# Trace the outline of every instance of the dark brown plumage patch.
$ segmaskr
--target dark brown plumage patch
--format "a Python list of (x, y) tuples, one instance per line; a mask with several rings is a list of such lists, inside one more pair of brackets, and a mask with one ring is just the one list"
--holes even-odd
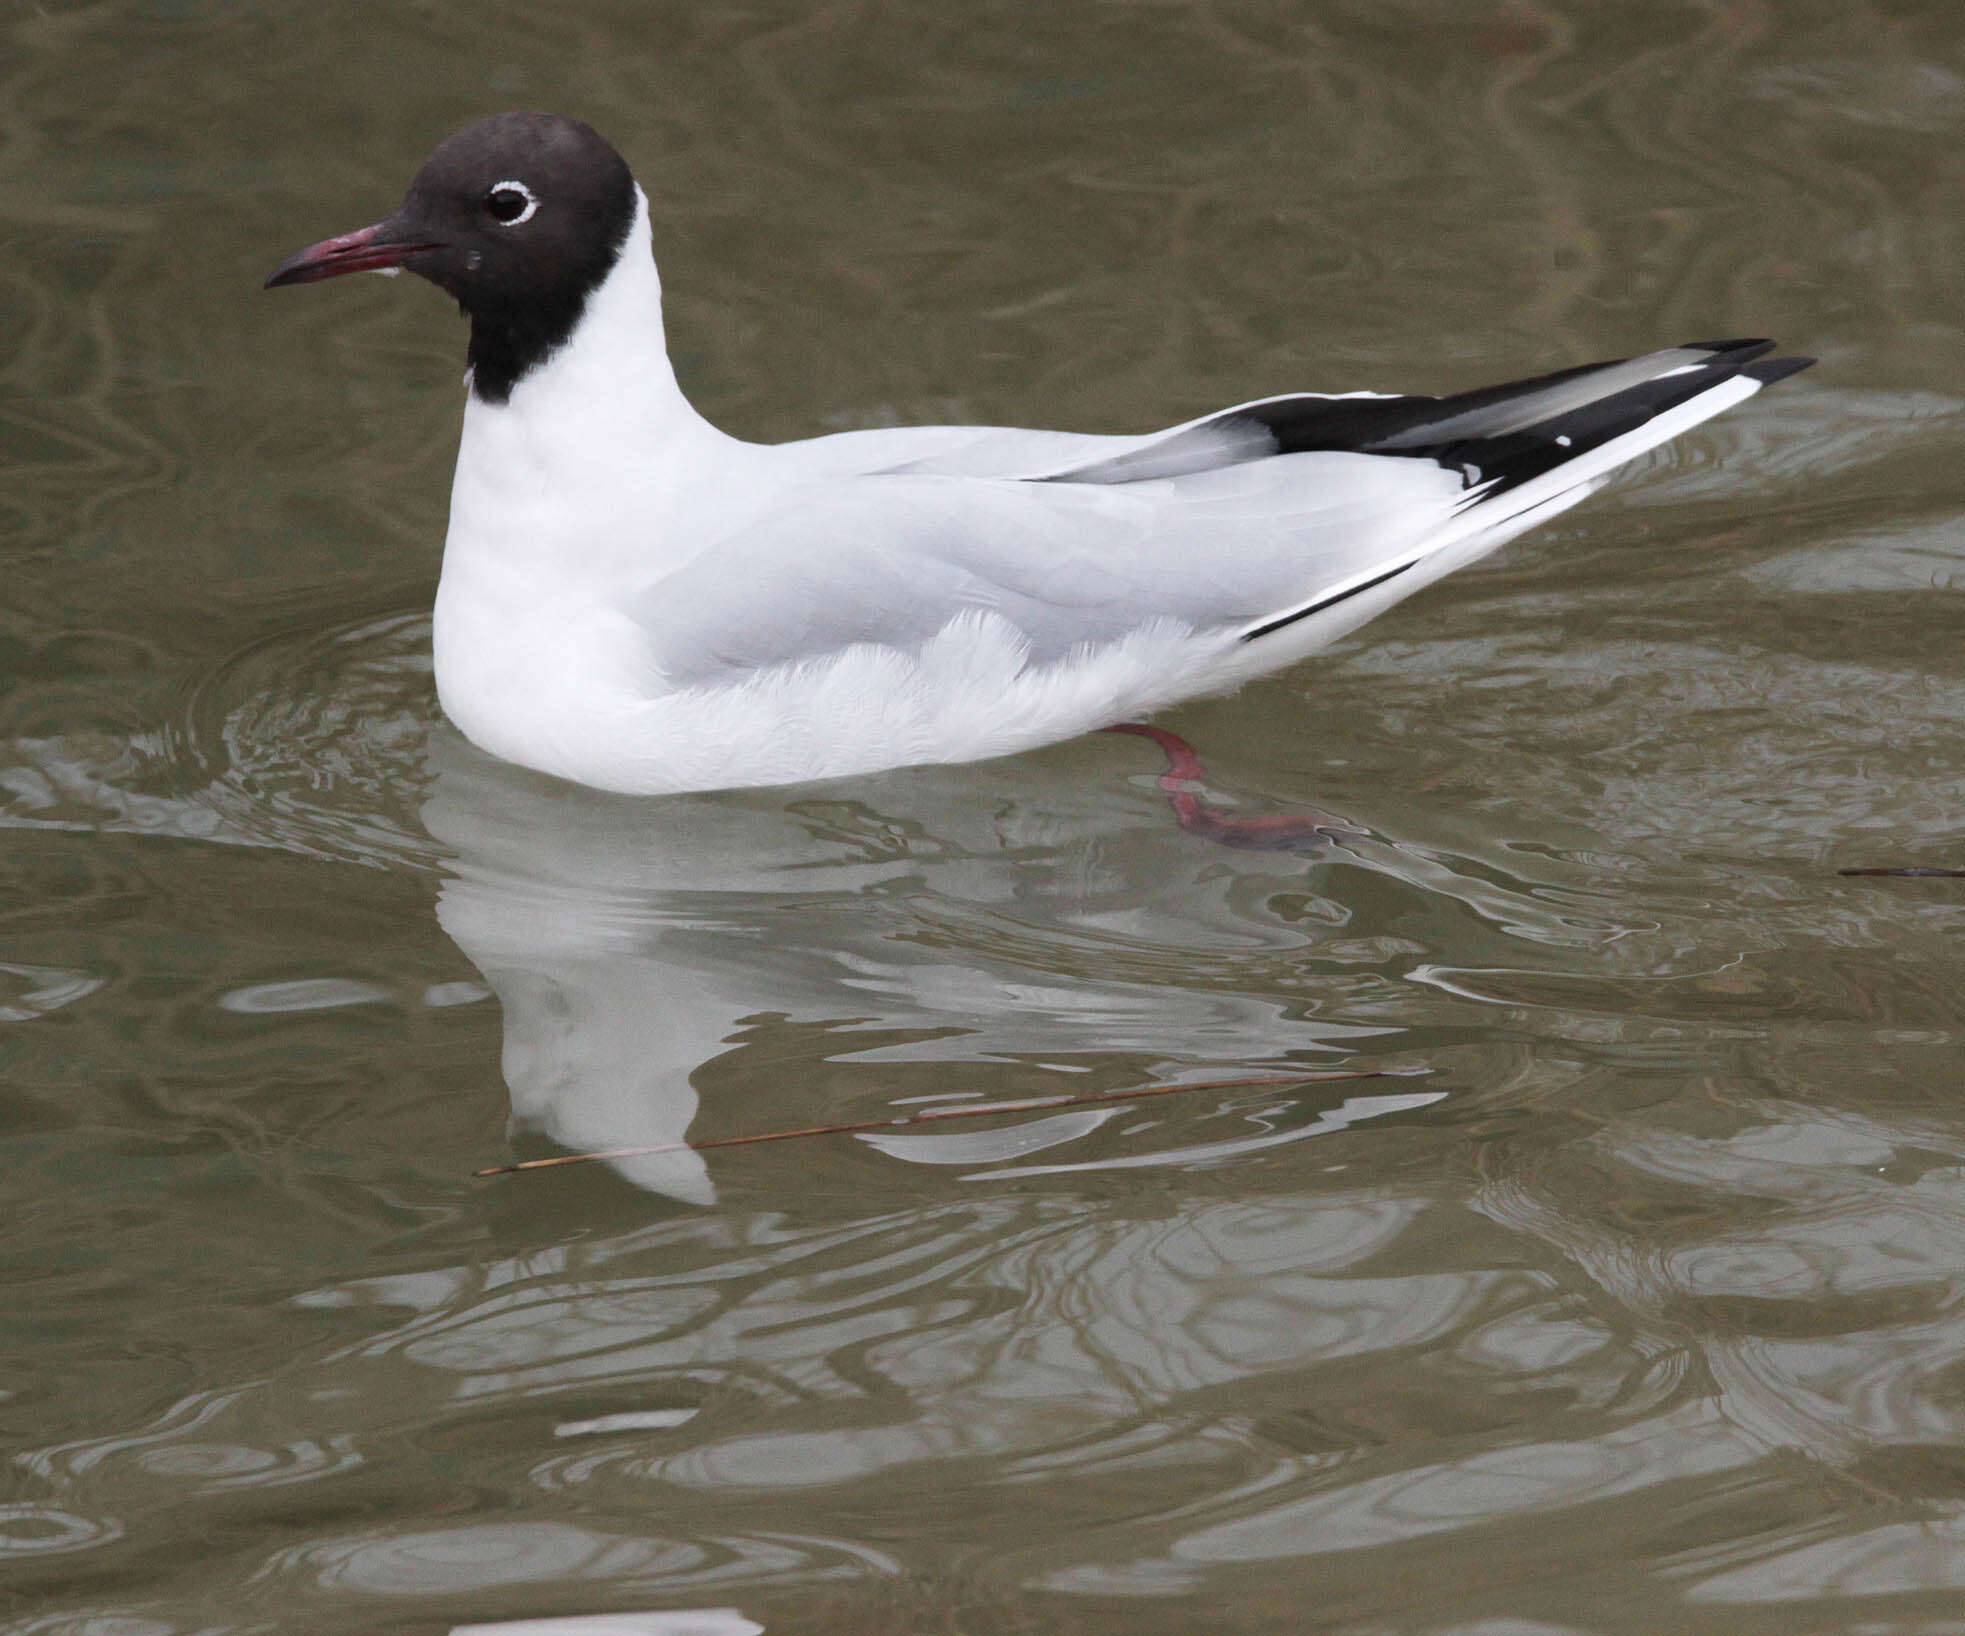
[[(582, 122), (551, 114), (516, 112), (491, 116), (456, 133), (436, 148), (416, 175), (401, 205), (385, 226), (391, 234), (432, 244), (403, 263), (453, 296), (472, 323), (469, 359), (474, 394), (490, 403), (504, 403), (519, 380), (567, 341), (580, 320), (588, 297), (616, 264), (636, 214), (634, 183), (628, 166), (603, 138)], [(527, 220), (506, 222), (510, 196), (494, 199), (500, 183), (519, 182), (538, 202)]]

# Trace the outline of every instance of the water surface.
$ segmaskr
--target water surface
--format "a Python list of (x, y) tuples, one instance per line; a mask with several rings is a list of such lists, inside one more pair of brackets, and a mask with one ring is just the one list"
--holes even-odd
[[(643, 1636), (1388, 1633), (1955, 1632), (1965, 1583), (1965, 1115), (1959, 1110), (1961, 883), (1839, 878), (1850, 864), (1965, 864), (1955, 583), (1965, 563), (1960, 232), (1965, 72), (1954, 7), (1928, 3), (823, 5), (425, 4), (354, 20), (336, 7), (112, 1), (18, 8), (0, 22), (0, 507), (9, 571), (0, 610), (0, 1135), (5, 1161), (0, 1628), (11, 1636), (405, 1632), (612, 1613)], [(494, 764), (440, 723), (426, 633), (458, 413), (462, 331), (438, 295), (407, 280), (260, 295), (258, 279), (294, 246), (384, 215), (422, 152), (456, 123), (513, 104), (582, 114), (625, 150), (651, 196), (680, 373), (706, 414), (751, 438), (942, 419), (1138, 430), (1290, 387), (1451, 390), (1708, 335), (1771, 333), (1823, 365), (1646, 461), (1604, 494), (1294, 671), (1167, 718), (1201, 748), (1224, 810), (1335, 814), (1350, 831), (1294, 850), (1231, 850), (1175, 825), (1144, 742), (1097, 736), (1022, 758), (776, 791), (619, 801)], [(1085, 1109), (474, 1180), (504, 1159), (881, 1117), (954, 1101), (1383, 1068), (1414, 1077), (1215, 1089)]]

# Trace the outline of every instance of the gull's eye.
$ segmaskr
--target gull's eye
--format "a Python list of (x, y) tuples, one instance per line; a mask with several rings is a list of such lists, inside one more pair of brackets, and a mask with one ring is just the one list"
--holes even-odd
[(501, 225), (516, 226), (530, 219), (538, 208), (538, 199), (524, 183), (506, 179), (493, 184), (486, 197), (486, 208)]

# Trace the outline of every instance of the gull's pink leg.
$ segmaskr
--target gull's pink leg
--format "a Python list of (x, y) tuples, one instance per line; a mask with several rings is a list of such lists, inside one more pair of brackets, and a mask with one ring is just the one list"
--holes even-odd
[(1167, 768), (1158, 780), (1182, 830), (1235, 849), (1288, 850), (1311, 845), (1324, 838), (1362, 833), (1339, 818), (1317, 811), (1236, 818), (1208, 805), (1201, 794), (1188, 786), (1205, 780), (1205, 770), (1192, 746), (1173, 732), (1144, 724), (1122, 722), (1102, 730), (1144, 737), (1156, 743), (1167, 757)]

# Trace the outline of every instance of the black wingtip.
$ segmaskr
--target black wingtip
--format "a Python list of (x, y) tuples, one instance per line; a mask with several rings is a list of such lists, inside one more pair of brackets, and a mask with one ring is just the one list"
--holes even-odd
[(1738, 338), (1725, 340), (1688, 342), (1682, 344), (1682, 350), (1706, 351), (1733, 363), (1745, 363), (1772, 350), (1777, 342), (1767, 338)]
[(1815, 364), (1819, 360), (1806, 356), (1791, 356), (1751, 364), (1740, 372), (1764, 385), (1774, 383), (1805, 370)]

